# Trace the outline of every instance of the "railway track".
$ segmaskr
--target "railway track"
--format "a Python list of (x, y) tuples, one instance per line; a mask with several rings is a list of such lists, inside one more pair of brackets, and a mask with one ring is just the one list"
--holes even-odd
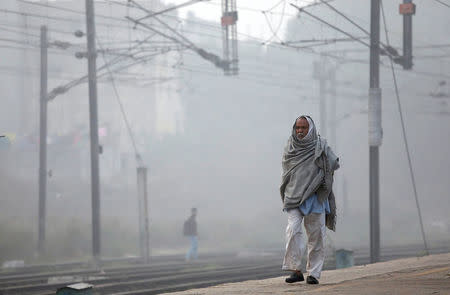
[(68, 284), (68, 282), (49, 282), (49, 278), (68, 278), (72, 281), (84, 281), (95, 285), (95, 294), (111, 294), (119, 292), (126, 292), (155, 289), (157, 293), (164, 289), (182, 289), (192, 285), (216, 284), (222, 281), (237, 281), (241, 277), (259, 279), (281, 274), (278, 257), (273, 257), (269, 259), (231, 259), (212, 261), (202, 261), (188, 264), (171, 261), (166, 264), (152, 265), (140, 265), (115, 268), (107, 268), (100, 270), (86, 270), (68, 271), (60, 273), (46, 273), (18, 275), (10, 275), (1, 277), (0, 286), (0, 294), (54, 294), (55, 290)]
[[(134, 261), (122, 261), (120, 266), (104, 264), (101, 269), (92, 268), (86, 263), (75, 263), (56, 267), (50, 266), (32, 267), (32, 269), (16, 270), (0, 273), (0, 295), (18, 294), (25, 295), (40, 295), (55, 294), (56, 289), (75, 282), (86, 282), (95, 285), (93, 294), (100, 295), (106, 294), (123, 295), (156, 294), (209, 286), (225, 283), (281, 276), (287, 274), (280, 269), (282, 252), (266, 255), (243, 258), (229, 254), (222, 256), (209, 256), (193, 263), (185, 263), (181, 256), (177, 256), (153, 259), (151, 264), (138, 264)], [(420, 247), (412, 246), (382, 249), (381, 261), (405, 257), (417, 256), (421, 251)], [(370, 263), (367, 251), (361, 250), (354, 253), (355, 265)], [(431, 253), (444, 253), (450, 251), (450, 246), (432, 249)], [(323, 269), (334, 269), (334, 261), (327, 259)]]

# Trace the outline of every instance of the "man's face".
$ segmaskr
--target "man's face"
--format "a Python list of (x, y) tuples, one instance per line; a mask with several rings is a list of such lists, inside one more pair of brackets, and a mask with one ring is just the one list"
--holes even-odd
[(295, 126), (295, 130), (296, 134), (299, 139), (303, 139), (308, 133), (309, 129), (309, 125), (308, 121), (304, 118), (299, 118), (296, 122)]

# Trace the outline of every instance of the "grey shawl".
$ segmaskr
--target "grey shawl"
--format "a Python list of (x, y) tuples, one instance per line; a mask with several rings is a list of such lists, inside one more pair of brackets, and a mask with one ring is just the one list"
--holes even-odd
[(328, 199), (331, 213), (326, 215), (326, 226), (332, 230), (335, 230), (336, 218), (336, 207), (334, 195), (332, 189), (334, 171), (339, 168), (339, 160), (328, 145), (326, 141), (318, 136), (314, 122), (309, 116), (302, 116), (308, 119), (310, 125), (310, 129), (307, 135), (301, 139), (298, 138), (295, 131), (295, 122), (290, 136), (284, 150), (282, 160), (282, 180), (280, 188), (280, 194), (285, 209), (297, 208), (309, 197), (316, 193), (319, 201), (322, 202)]

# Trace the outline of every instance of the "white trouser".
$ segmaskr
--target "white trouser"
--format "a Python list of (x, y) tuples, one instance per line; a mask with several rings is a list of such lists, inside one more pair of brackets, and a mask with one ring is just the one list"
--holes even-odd
[(312, 213), (306, 216), (302, 216), (299, 209), (290, 209), (287, 211), (288, 217), (288, 224), (286, 230), (286, 249), (282, 269), (285, 270), (301, 270), (301, 260), (304, 249), (304, 234), (302, 228), (302, 224), (303, 218), (308, 240), (308, 255), (306, 271), (312, 276), (319, 280), (325, 257), (325, 253), (324, 248), (326, 231), (325, 224), (325, 214)]

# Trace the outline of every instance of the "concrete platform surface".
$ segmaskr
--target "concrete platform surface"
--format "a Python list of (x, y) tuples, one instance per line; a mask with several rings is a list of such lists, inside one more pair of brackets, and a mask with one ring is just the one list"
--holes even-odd
[(446, 294), (450, 294), (450, 253), (402, 259), (336, 270), (324, 271), (321, 276), (319, 285), (309, 285), (304, 282), (289, 284), (284, 282), (285, 277), (225, 284), (207, 288), (196, 289), (166, 294), (179, 295), (211, 295), (230, 294), (234, 295), (255, 294), (376, 294)]

